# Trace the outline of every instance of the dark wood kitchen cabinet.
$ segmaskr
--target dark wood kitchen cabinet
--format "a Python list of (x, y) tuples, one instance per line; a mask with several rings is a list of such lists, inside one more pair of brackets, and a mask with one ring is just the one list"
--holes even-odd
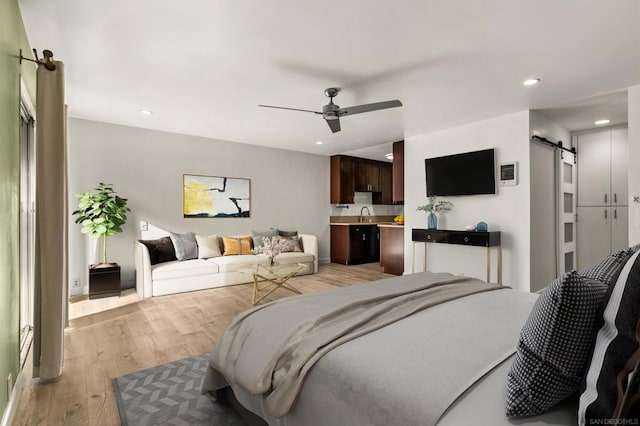
[(331, 262), (349, 265), (367, 263), (378, 262), (380, 258), (380, 254), (379, 233), (377, 225), (369, 225), (354, 224), (350, 225), (331, 225)]
[(372, 160), (357, 158), (355, 162), (355, 190), (363, 192), (377, 192), (381, 191), (380, 166), (380, 162)]
[(355, 188), (353, 157), (345, 156), (331, 156), (330, 187), (330, 203), (335, 204), (353, 204)]
[(398, 141), (393, 144), (393, 186), (392, 193), (393, 191), (392, 202), (395, 204), (404, 204), (404, 141)]
[(393, 204), (393, 167), (391, 163), (360, 158), (341, 155), (331, 156), (330, 185), (330, 204), (354, 204), (354, 192), (372, 192), (372, 204), (382, 204), (389, 205)]
[(391, 163), (381, 162), (379, 167), (380, 169), (380, 192), (372, 192), (372, 204), (390, 205), (394, 204), (393, 199), (393, 166)]

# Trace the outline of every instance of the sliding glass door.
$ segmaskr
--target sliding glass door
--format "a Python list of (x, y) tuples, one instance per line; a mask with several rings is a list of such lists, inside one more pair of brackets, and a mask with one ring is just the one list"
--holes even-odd
[(33, 307), (35, 227), (35, 161), (34, 118), (28, 107), (22, 103), (21, 107), (20, 132), (20, 177), (21, 181), (20, 188), (20, 359), (22, 368), (33, 339)]

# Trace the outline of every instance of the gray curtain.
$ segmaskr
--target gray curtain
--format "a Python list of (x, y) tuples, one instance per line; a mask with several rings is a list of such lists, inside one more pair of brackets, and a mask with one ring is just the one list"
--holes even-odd
[(36, 107), (36, 220), (34, 316), (34, 332), (33, 377), (38, 377), (44, 380), (53, 379), (61, 375), (64, 357), (63, 341), (67, 315), (67, 225), (68, 221), (67, 198), (67, 171), (66, 110), (64, 102), (64, 63), (55, 60), (56, 68), (53, 72), (42, 65), (38, 65)]

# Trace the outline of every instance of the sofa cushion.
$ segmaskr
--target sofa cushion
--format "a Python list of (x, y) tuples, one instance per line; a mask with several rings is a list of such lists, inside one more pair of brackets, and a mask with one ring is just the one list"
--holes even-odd
[(215, 274), (219, 272), (218, 264), (202, 259), (194, 259), (190, 260), (166, 262), (158, 265), (152, 266), (152, 280), (161, 280), (182, 278), (210, 274)]
[(172, 242), (169, 237), (164, 237), (154, 240), (140, 240), (138, 241), (147, 247), (149, 254), (151, 265), (177, 260), (175, 250)]
[(170, 235), (171, 240), (175, 249), (176, 257), (179, 261), (185, 260), (194, 259), (198, 258), (198, 248), (194, 232), (189, 232), (185, 234), (180, 234), (171, 232)]
[(314, 262), (314, 255), (312, 254), (301, 252), (285, 252), (279, 254), (276, 258), (277, 263), (281, 265), (285, 265), (297, 263), (305, 263)]
[(247, 255), (251, 254), (251, 236), (233, 237), (223, 236), (224, 251), (223, 256)]
[(271, 229), (271, 230), (259, 232), (257, 231), (252, 231), (251, 235), (253, 240), (253, 245), (254, 249), (258, 248), (263, 246), (263, 238), (266, 238), (270, 240), (274, 237), (278, 235), (278, 229)]
[(198, 259), (205, 259), (222, 256), (220, 249), (218, 236), (214, 234), (214, 235), (205, 236), (201, 235), (196, 235), (196, 240), (198, 247)]

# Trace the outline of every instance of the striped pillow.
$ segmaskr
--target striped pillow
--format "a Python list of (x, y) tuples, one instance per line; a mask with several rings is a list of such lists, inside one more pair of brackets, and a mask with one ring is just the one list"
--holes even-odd
[(252, 240), (250, 236), (234, 237), (222, 236), (223, 241), (224, 251), (223, 256), (238, 255), (247, 255), (252, 254), (251, 249), (251, 242)]
[(617, 280), (609, 289), (602, 314), (603, 325), (598, 331), (594, 350), (586, 376), (579, 402), (578, 419), (580, 425), (607, 424), (637, 424), (640, 417), (640, 393), (637, 386), (629, 391), (627, 397), (628, 403), (623, 403), (630, 377), (640, 358), (640, 262), (638, 258), (640, 253), (636, 252), (624, 266)]

